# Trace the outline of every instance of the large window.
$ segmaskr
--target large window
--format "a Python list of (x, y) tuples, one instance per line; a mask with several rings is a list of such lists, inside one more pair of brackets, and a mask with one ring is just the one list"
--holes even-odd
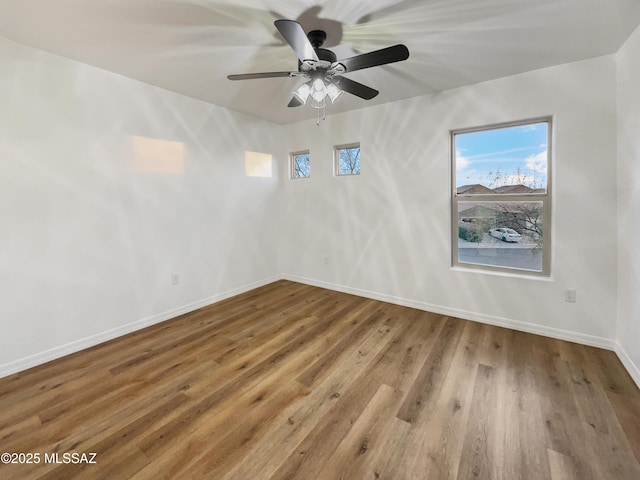
[(551, 167), (551, 118), (540, 118), (531, 120), (476, 128), (456, 130), (451, 133), (453, 173), (452, 204), (452, 238), (453, 266), (543, 275), (550, 275)]
[(360, 175), (360, 144), (350, 144), (334, 147), (335, 157), (335, 171), (337, 176), (350, 175)]

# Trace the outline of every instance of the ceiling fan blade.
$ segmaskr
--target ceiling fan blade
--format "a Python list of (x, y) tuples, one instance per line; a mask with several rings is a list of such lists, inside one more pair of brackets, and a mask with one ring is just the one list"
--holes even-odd
[(338, 88), (346, 92), (367, 100), (369, 100), (373, 98), (379, 94), (379, 91), (376, 90), (365, 85), (345, 77), (339, 76), (333, 76), (337, 80), (336, 84)]
[(287, 106), (290, 107), (297, 107), (302, 105), (304, 104), (294, 96), (292, 98)]
[(228, 80), (235, 80), (258, 79), (262, 78), (285, 77), (289, 77), (298, 76), (299, 72), (266, 72), (264, 73), (254, 73), (227, 75)]
[(281, 19), (274, 22), (276, 27), (296, 54), (300, 61), (312, 60), (318, 63), (319, 59), (313, 47), (307, 37), (301, 25), (297, 22), (292, 20)]
[(341, 60), (338, 62), (344, 66), (347, 72), (350, 72), (367, 68), (406, 60), (409, 56), (408, 48), (405, 45), (399, 44), (393, 46)]

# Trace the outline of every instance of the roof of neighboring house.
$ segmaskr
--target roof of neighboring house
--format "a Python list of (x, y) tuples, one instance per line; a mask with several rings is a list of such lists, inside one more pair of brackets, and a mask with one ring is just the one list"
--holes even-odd
[(546, 188), (531, 188), (525, 185), (520, 184), (510, 185), (505, 185), (492, 189), (480, 184), (471, 184), (457, 187), (457, 195), (475, 195), (498, 194), (518, 194), (541, 193), (546, 193)]
[(506, 193), (533, 193), (535, 189), (532, 189), (524, 185), (520, 184), (514, 185), (506, 185), (495, 188), (493, 192), (503, 194)]
[(496, 209), (484, 206), (485, 205), (476, 205), (467, 209), (458, 212), (460, 217), (471, 218), (486, 218), (495, 217), (498, 211)]
[(464, 185), (457, 188), (457, 194), (492, 194), (497, 193), (492, 190), (480, 184), (474, 184), (470, 185)]

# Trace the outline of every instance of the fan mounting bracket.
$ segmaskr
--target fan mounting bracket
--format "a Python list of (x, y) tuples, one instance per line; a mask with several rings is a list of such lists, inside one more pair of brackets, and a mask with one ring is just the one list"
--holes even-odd
[(313, 30), (307, 33), (307, 37), (314, 49), (320, 48), (326, 40), (327, 36), (326, 32), (322, 30)]

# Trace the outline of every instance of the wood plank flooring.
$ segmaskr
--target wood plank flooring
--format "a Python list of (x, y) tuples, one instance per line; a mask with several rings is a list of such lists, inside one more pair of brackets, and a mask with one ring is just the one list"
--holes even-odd
[[(39, 454), (13, 458), (33, 464), (0, 464), (1, 479), (162, 479), (271, 480), (448, 479), (561, 480), (640, 479), (640, 392), (612, 352), (448, 317), (286, 281), (281, 281), (4, 379), (0, 379), (0, 452)], [(77, 463), (83, 457), (63, 454), (95, 453), (95, 464)]]

